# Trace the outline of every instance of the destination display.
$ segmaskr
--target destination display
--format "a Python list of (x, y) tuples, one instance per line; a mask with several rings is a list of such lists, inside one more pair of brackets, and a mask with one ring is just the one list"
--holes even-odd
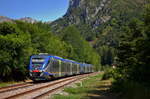
[(44, 62), (44, 59), (42, 58), (34, 58), (33, 57), (32, 62)]

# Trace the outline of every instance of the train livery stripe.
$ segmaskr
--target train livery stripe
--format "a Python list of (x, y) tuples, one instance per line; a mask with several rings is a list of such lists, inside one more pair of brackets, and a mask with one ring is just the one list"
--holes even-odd
[(69, 73), (67, 72), (44, 72), (44, 74), (48, 75), (52, 75), (62, 73)]
[(51, 73), (55, 74), (64, 73), (69, 73), (67, 72), (48, 72)]

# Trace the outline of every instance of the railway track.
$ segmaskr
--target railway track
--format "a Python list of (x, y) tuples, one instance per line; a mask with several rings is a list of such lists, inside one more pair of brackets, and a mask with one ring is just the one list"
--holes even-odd
[[(64, 87), (65, 86), (74, 82), (82, 79), (86, 77), (91, 75), (95, 75), (95, 73), (90, 73), (92, 74), (87, 74), (74, 76), (62, 79), (57, 80), (50, 82), (42, 83), (38, 84), (34, 84), (27, 87), (20, 86), (21, 88), (16, 89), (12, 90), (8, 90), (0, 93), (0, 95), (1, 99), (40, 99), (47, 96), (47, 95), (51, 94), (56, 91)], [(26, 86), (28, 85), (23, 85)]]
[(48, 96), (54, 92), (62, 88), (63, 88), (68, 85), (78, 80), (83, 79), (83, 77), (78, 77), (80, 78), (70, 80), (69, 82), (62, 84), (64, 85), (57, 86), (57, 87), (50, 90), (46, 92), (35, 97), (32, 99), (40, 99), (45, 97), (46, 98), (47, 97), (48, 99), (47, 95)]
[(22, 83), (8, 86), (4, 87), (1, 87), (0, 89), (0, 93), (3, 93), (8, 91), (15, 90), (20, 88), (24, 88), (30, 86), (34, 85), (33, 84), (32, 82), (28, 82), (26, 83)]

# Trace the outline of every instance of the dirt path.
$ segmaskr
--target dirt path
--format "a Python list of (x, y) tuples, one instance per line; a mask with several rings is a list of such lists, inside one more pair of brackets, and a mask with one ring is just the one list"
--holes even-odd
[(87, 98), (90, 99), (118, 99), (116, 94), (115, 93), (111, 93), (109, 89), (110, 89), (111, 83), (109, 80), (101, 80), (103, 81), (99, 81), (101, 82), (97, 84), (96, 85), (94, 89), (95, 90), (91, 90), (90, 92), (88, 92)]

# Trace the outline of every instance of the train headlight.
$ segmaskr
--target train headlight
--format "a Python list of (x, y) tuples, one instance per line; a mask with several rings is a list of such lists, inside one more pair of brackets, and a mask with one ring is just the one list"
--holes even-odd
[(32, 73), (29, 73), (30, 76), (32, 76)]

